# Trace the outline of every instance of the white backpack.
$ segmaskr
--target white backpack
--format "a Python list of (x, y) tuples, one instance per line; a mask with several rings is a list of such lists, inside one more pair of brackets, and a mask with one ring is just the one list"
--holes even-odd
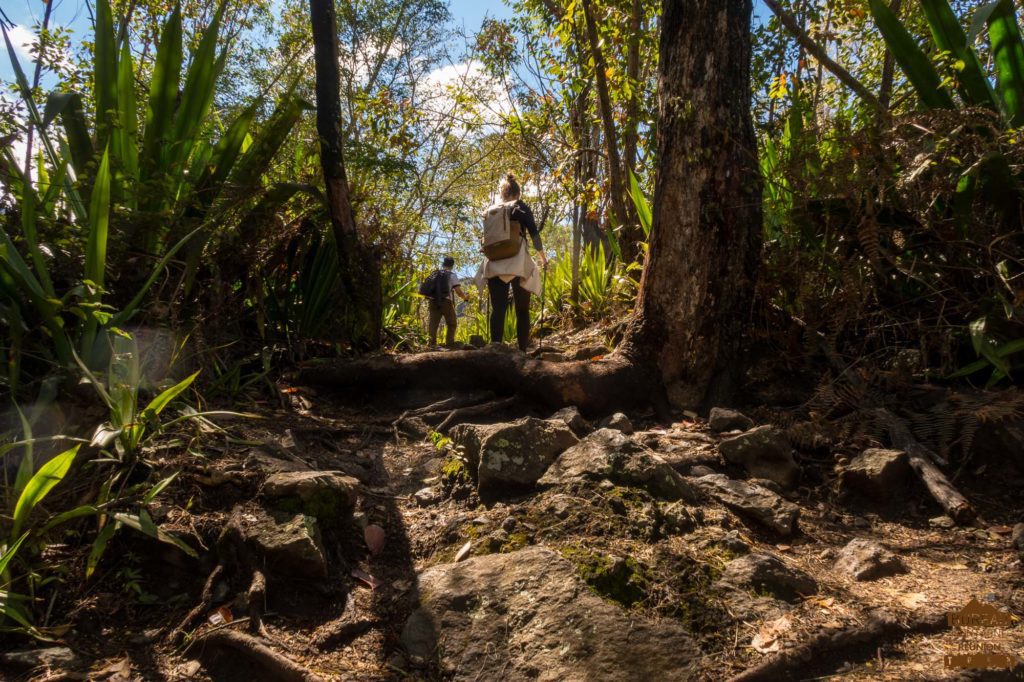
[(482, 251), (489, 260), (501, 260), (513, 257), (518, 253), (523, 239), (522, 228), (518, 221), (511, 219), (511, 214), (516, 202), (494, 204), (483, 213), (483, 230)]

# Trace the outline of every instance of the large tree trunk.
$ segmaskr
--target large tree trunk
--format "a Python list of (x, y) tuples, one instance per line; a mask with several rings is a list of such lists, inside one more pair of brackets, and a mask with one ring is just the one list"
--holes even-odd
[(499, 349), (372, 358), (329, 368), (311, 368), (300, 373), (299, 381), (342, 388), (351, 395), (354, 390), (396, 390), (439, 385), (454, 391), (484, 388), (497, 392), (518, 393), (546, 406), (574, 405), (595, 414), (651, 402), (665, 416), (667, 406), (702, 409), (727, 400), (737, 378), (739, 345), (747, 329), (761, 249), (761, 189), (749, 103), (750, 30), (751, 0), (665, 0), (661, 43), (658, 166), (650, 254), (645, 265), (638, 307), (620, 351), (598, 362), (544, 362)]
[(356, 224), (344, 162), (337, 19), (334, 0), (310, 0), (310, 12), (313, 37), (316, 81), (316, 114), (322, 167), (325, 181), (328, 210), (338, 254), (342, 282), (349, 305), (345, 313), (352, 320), (351, 341), (374, 349), (380, 345), (383, 308), (378, 257), (365, 235), (361, 235)]
[(643, 275), (637, 312), (627, 333), (625, 352), (636, 362), (657, 367), (672, 405), (701, 408), (727, 399), (736, 382), (739, 345), (750, 319), (755, 280), (760, 260), (762, 227), (761, 188), (750, 108), (750, 36), (751, 0), (664, 0), (660, 52), (658, 153), (659, 167), (654, 202), (650, 253)]

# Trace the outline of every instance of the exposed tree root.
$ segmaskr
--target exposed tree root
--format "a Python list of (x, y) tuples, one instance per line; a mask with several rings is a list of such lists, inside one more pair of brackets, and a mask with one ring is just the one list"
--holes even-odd
[(468, 418), (482, 416), (498, 412), (509, 408), (517, 402), (518, 398), (514, 396), (478, 405), (466, 407), (453, 410), (437, 425), (436, 430), (442, 433), (455, 426)]
[(910, 634), (938, 632), (947, 627), (945, 613), (926, 614), (904, 625), (891, 614), (881, 611), (873, 613), (866, 623), (837, 631), (824, 630), (812, 636), (809, 640), (731, 678), (728, 682), (768, 682), (785, 679), (794, 679), (816, 661), (832, 659), (837, 660), (836, 656), (851, 649)]
[(534, 359), (508, 347), (489, 347), (477, 350), (423, 353), (412, 355), (382, 355), (327, 365), (312, 366), (300, 370), (294, 378), (300, 384), (337, 389), (350, 396), (425, 388), (433, 388), (455, 392), (489, 390), (500, 396), (518, 395), (532, 403), (552, 409), (573, 405), (590, 415), (604, 415), (619, 409), (653, 405), (664, 414), (666, 406), (660, 384), (653, 373), (645, 371), (622, 355), (616, 354), (594, 361), (551, 362)]
[(196, 646), (203, 647), (203, 653), (211, 649), (218, 650), (228, 649), (234, 655), (246, 658), (253, 667), (260, 670), (260, 679), (284, 682), (319, 682), (322, 678), (283, 655), (273, 650), (251, 635), (227, 629), (220, 629), (203, 636), (197, 640)]
[(219, 563), (208, 576), (201, 594), (200, 601), (171, 633), (168, 638), (171, 643), (175, 645), (180, 643), (186, 632), (194, 628), (202, 617), (209, 611), (212, 606), (215, 585), (224, 572), (224, 563)]
[(906, 452), (912, 468), (924, 484), (932, 496), (954, 521), (961, 525), (968, 525), (975, 519), (976, 513), (969, 501), (956, 489), (934, 462), (941, 460), (930, 450), (916, 441), (905, 424), (888, 410), (878, 409), (877, 413), (888, 434), (893, 447)]
[(344, 620), (333, 625), (328, 629), (318, 634), (311, 644), (311, 649), (321, 651), (346, 645), (354, 639), (379, 623), (369, 620)]

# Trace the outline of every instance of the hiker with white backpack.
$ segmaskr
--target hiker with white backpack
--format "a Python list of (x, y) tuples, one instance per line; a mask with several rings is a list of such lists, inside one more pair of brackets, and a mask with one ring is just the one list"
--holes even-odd
[(547, 263), (538, 229), (531, 210), (521, 199), (520, 187), (513, 174), (509, 173), (501, 181), (499, 186), (500, 202), (488, 208), (484, 215), (483, 251), (485, 256), (481, 274), (487, 282), (491, 306), (490, 321), (491, 343), (502, 343), (505, 318), (508, 307), (510, 287), (516, 316), (516, 328), (518, 347), (523, 351), (527, 350), (530, 334), (530, 295), (541, 295), (541, 272), (528, 252), (527, 233), (543, 268)]

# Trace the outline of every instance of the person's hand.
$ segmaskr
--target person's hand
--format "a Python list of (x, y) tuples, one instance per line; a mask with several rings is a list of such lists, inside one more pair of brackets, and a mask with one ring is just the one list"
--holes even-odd
[(538, 251), (538, 255), (542, 268), (546, 269), (548, 264), (548, 260), (545, 253), (542, 251)]

